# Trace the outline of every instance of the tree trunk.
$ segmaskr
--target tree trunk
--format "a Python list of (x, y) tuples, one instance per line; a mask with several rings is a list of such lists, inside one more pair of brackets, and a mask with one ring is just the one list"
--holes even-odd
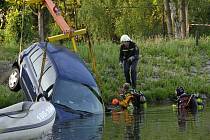
[(40, 6), (38, 13), (38, 21), (39, 33), (39, 37), (40, 41), (44, 41), (44, 26), (43, 21), (44, 17), (43, 15), (43, 11)]
[(172, 37), (172, 23), (171, 16), (171, 12), (170, 8), (169, 3), (170, 0), (164, 0), (164, 4), (166, 16), (167, 28), (168, 32), (168, 36), (171, 37)]
[(162, 32), (164, 39), (166, 35), (165, 28), (165, 15), (164, 4), (162, 7)]
[(181, 29), (181, 37), (184, 38), (186, 37), (186, 14), (185, 7), (186, 3), (185, 2), (187, 1), (183, 0), (180, 0), (180, 15)]
[(181, 33), (180, 35), (181, 29), (181, 23), (179, 21), (179, 17), (178, 19), (176, 4), (172, 1), (170, 2), (171, 16), (172, 20), (172, 24), (174, 28), (175, 39), (176, 38), (181, 38)]
[(189, 16), (188, 11), (189, 1), (187, 1), (185, 6), (186, 20), (186, 37), (189, 37)]

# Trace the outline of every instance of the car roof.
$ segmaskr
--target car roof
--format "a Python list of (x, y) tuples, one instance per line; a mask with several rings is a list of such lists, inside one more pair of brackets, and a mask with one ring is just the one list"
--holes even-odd
[[(48, 42), (47, 49), (47, 54), (55, 67), (57, 73), (59, 78), (65, 79), (69, 79), (77, 82), (91, 86), (97, 87), (95, 80), (92, 75), (88, 68), (86, 66), (83, 60), (79, 58), (76, 54), (67, 49), (67, 48), (60, 45), (56, 45), (49, 43)], [(46, 46), (46, 42), (43, 42), (39, 43), (39, 45), (42, 49)]]

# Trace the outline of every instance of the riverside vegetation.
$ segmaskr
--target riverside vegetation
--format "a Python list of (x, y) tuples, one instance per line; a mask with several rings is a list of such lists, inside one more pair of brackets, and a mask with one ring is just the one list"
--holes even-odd
[[(159, 102), (172, 101), (175, 99), (175, 95), (174, 91), (177, 86), (183, 86), (188, 93), (200, 93), (210, 95), (210, 37), (204, 37), (199, 40), (199, 46), (195, 46), (195, 39), (191, 38), (183, 40), (166, 40), (161, 38), (142, 40), (135, 40), (140, 49), (140, 61), (137, 70), (138, 74), (137, 85), (137, 89), (143, 92), (149, 102)], [(96, 78), (100, 87), (105, 104), (109, 104), (113, 98), (117, 97), (117, 91), (125, 81), (123, 73), (123, 69), (119, 66), (119, 44), (102, 41), (100, 42), (94, 43), (93, 48), (97, 64), (97, 74)], [(10, 92), (3, 83), (0, 87), (0, 108), (16, 102), (23, 100), (24, 98), (21, 92), (15, 93)], [(1, 44), (0, 51), (0, 62), (12, 62), (17, 56), (19, 49), (17, 44), (9, 45)], [(80, 43), (78, 48), (79, 50), (79, 54), (91, 68), (90, 57), (88, 53), (87, 44), (83, 43)]]

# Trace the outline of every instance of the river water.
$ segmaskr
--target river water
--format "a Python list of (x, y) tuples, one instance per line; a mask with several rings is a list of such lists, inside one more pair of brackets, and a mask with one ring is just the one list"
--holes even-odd
[(104, 140), (112, 139), (117, 140), (124, 140), (122, 139), (129, 140), (210, 140), (210, 109), (207, 105), (203, 111), (200, 111), (195, 114), (185, 112), (178, 114), (176, 110), (173, 110), (172, 105), (166, 105), (162, 106), (153, 106), (149, 107), (145, 110), (139, 113), (125, 112), (119, 113), (113, 112), (109, 115), (106, 115), (106, 120), (104, 128), (103, 137)]
[(200, 111), (195, 114), (187, 113), (188, 112), (178, 115), (177, 111), (173, 109), (171, 105), (154, 106), (150, 106), (142, 111), (134, 111), (114, 112), (106, 113), (105, 116), (101, 115), (93, 116), (85, 118), (74, 120), (68, 122), (62, 123), (55, 123), (53, 129), (52, 134), (46, 139), (61, 140), (210, 140), (210, 110), (209, 103), (203, 111)]

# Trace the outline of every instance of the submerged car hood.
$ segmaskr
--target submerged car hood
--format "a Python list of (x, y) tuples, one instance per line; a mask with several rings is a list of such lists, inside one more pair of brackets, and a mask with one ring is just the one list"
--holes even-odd
[[(49, 43), (48, 42), (47, 51), (47, 55), (49, 56), (53, 63), (57, 72), (58, 76), (65, 79), (65, 78), (70, 79), (77, 82), (85, 84), (90, 86), (97, 87), (95, 80), (83, 61), (74, 53), (70, 51), (64, 47), (57, 45), (55, 46)], [(46, 43), (44, 42), (42, 43), (40, 43), (40, 47), (43, 48), (44, 48)]]

